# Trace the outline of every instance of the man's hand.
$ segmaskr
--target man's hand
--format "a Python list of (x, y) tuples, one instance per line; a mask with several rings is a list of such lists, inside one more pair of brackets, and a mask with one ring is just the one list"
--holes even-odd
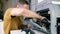
[(50, 23), (48, 19), (46, 18), (44, 18), (40, 21), (45, 24), (46, 28), (49, 29)]
[(44, 22), (46, 22), (47, 24), (48, 20), (48, 19), (44, 17), (42, 17), (41, 21)]

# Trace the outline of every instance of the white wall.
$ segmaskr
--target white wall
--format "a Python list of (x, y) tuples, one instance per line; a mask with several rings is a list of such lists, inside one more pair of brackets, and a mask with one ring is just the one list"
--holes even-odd
[(31, 6), (30, 6), (32, 11), (35, 11), (36, 4), (38, 3), (38, 0), (31, 0)]
[(55, 8), (56, 17), (59, 17), (60, 19), (60, 5), (55, 5), (54, 9)]

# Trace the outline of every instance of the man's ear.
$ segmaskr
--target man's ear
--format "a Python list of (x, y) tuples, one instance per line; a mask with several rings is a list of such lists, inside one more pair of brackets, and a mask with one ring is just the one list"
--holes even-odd
[(16, 7), (19, 8), (19, 7), (18, 3)]

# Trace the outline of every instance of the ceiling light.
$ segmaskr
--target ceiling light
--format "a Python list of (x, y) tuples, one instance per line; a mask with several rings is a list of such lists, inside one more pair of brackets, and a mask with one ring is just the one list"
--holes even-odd
[(58, 1), (52, 1), (53, 4), (60, 4), (60, 2)]

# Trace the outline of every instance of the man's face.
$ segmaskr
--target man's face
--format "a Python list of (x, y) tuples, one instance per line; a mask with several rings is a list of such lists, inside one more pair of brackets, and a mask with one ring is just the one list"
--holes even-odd
[(22, 8), (29, 9), (29, 5), (25, 4), (23, 5), (17, 4), (17, 8), (21, 7)]
[(28, 9), (29, 9), (29, 5), (25, 4), (24, 3), (23, 8)]

